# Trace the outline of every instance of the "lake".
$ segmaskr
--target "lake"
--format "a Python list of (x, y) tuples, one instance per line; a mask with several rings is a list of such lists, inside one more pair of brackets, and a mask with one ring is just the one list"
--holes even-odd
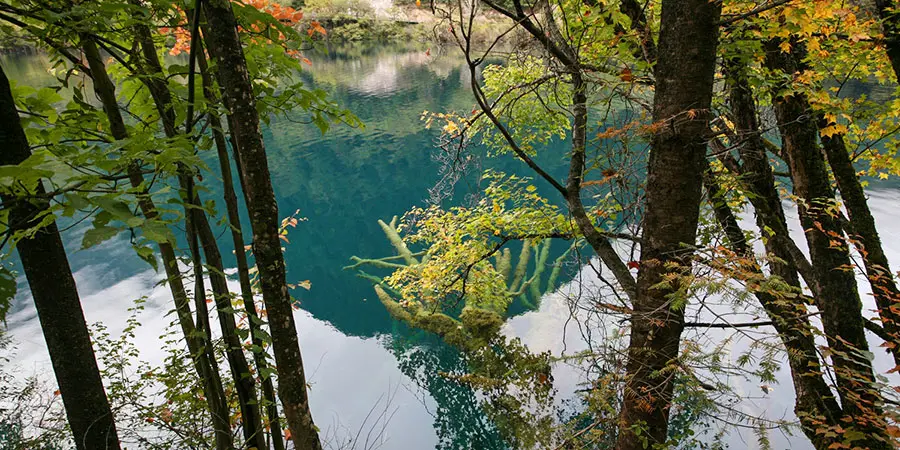
[[(301, 307), (296, 313), (301, 346), (311, 388), (310, 403), (324, 439), (336, 445), (364, 432), (354, 448), (410, 449), (499, 449), (505, 447), (478, 406), (475, 394), (424, 370), (425, 365), (449, 371), (461, 366), (457, 354), (434, 339), (399, 326), (388, 316), (368, 282), (343, 269), (351, 256), (378, 257), (394, 254), (377, 222), (425, 204), (439, 179), (441, 164), (434, 159), (437, 132), (425, 129), (420, 117), (423, 111), (471, 110), (474, 102), (468, 87), (468, 72), (454, 55), (374, 46), (312, 57), (313, 65), (305, 76), (309, 85), (327, 90), (334, 101), (355, 113), (366, 125), (364, 130), (336, 127), (323, 135), (313, 126), (277, 118), (264, 130), (272, 177), (282, 216), (296, 211), (307, 220), (291, 230), (285, 252), (289, 282), (309, 280), (311, 288), (292, 290)], [(75, 225), (64, 234), (88, 321), (105, 323), (113, 334), (121, 330), (135, 298), (147, 297), (136, 339), (143, 359), (158, 365), (164, 357), (159, 338), (174, 317), (167, 315), (172, 303), (166, 287), (157, 285), (162, 277), (132, 253), (126, 235), (87, 250), (79, 250), (84, 225)], [(526, 312), (511, 320), (506, 329), (536, 350), (550, 350), (556, 353), (577, 351), (578, 330), (570, 326), (569, 295), (594, 279), (588, 271), (571, 270), (557, 293), (546, 296), (536, 311)], [(24, 277), (9, 320), (9, 332), (17, 344), (16, 362), (22, 375), (49, 374), (49, 362)], [(890, 237), (900, 230), (900, 211), (894, 208), (900, 195), (893, 185), (878, 185), (871, 198), (888, 254), (898, 261), (900, 243)], [(789, 380), (782, 369), (777, 394), (765, 395), (752, 383), (738, 382), (753, 400), (746, 406), (774, 417), (790, 416), (793, 402)], [(44, 55), (3, 56), (0, 61), (12, 80), (38, 87), (52, 82)], [(458, 183), (443, 205), (459, 204), (479, 189), (478, 170), (473, 170)], [(565, 172), (566, 142), (556, 142), (543, 152), (542, 161), (561, 177)], [(553, 373), (560, 393), (572, 392), (580, 381), (578, 372), (561, 367)], [(777, 434), (772, 436), (773, 448), (807, 448), (806, 441)], [(733, 448), (754, 447), (752, 433), (733, 433), (728, 440)], [(490, 166), (507, 172), (528, 173), (520, 163), (507, 158)], [(213, 180), (205, 197), (219, 199), (219, 185)], [(558, 201), (542, 182), (535, 182), (540, 190)], [(225, 251), (226, 265), (234, 266), (233, 255)], [(568, 245), (559, 242), (555, 253)]]
[[(467, 88), (468, 74), (458, 59), (445, 55), (427, 55), (424, 50), (400, 51), (392, 48), (376, 47), (350, 54), (341, 51), (315, 57), (306, 78), (309, 85), (329, 91), (333, 100), (356, 114), (366, 124), (363, 130), (336, 126), (323, 135), (313, 126), (276, 118), (264, 131), (274, 186), (282, 216), (299, 210), (299, 216), (308, 219), (291, 231), (285, 253), (289, 283), (309, 279), (311, 288), (291, 291), (302, 309), (297, 314), (302, 350), (309, 377), (314, 416), (326, 439), (339, 440), (355, 435), (358, 428), (386, 426), (382, 439), (386, 449), (459, 448), (503, 448), (496, 434), (483, 417), (471, 392), (442, 382), (437, 376), (421, 377), (421, 366), (426, 363), (449, 370), (460, 365), (457, 355), (434, 339), (405, 329), (392, 320), (374, 294), (371, 283), (344, 269), (352, 256), (379, 257), (394, 254), (378, 223), (425, 203), (438, 180), (440, 164), (433, 159), (436, 135), (419, 120), (423, 110), (471, 109), (474, 103)], [(76, 226), (63, 234), (89, 322), (103, 321), (114, 333), (121, 329), (135, 298), (148, 297), (137, 341), (144, 359), (159, 364), (163, 357), (157, 338), (173, 318), (166, 315), (172, 304), (166, 287), (156, 285), (162, 277), (132, 253), (126, 235), (86, 250), (79, 250), (84, 226)], [(24, 373), (48, 373), (49, 363), (24, 277), (20, 279), (20, 291), (9, 319), (9, 332), (18, 345), (17, 359)], [(4, 56), (1, 61), (11, 80), (37, 87), (53, 84), (45, 55)], [(446, 205), (478, 190), (478, 171), (460, 182)], [(221, 198), (218, 182), (211, 182), (205, 198)], [(373, 425), (377, 413), (365, 420), (372, 408), (387, 408), (388, 413)], [(225, 251), (226, 266), (234, 266), (233, 253)], [(223, 248), (230, 248), (230, 238), (222, 239)], [(500, 169), (513, 171), (520, 168), (514, 165)], [(208, 179), (220, 180), (215, 172)]]

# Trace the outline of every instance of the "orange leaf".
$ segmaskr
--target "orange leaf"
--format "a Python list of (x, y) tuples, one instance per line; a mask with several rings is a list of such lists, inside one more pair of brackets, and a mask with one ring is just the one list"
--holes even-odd
[(317, 21), (313, 21), (310, 23), (311, 29), (315, 32), (317, 32), (323, 35), (327, 35), (327, 32), (323, 26)]

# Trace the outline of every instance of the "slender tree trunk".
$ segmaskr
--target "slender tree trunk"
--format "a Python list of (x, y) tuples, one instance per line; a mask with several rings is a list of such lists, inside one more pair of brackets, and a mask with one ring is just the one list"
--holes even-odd
[[(55, 222), (51, 222), (29, 237), (19, 241), (16, 246), (29, 284), (68, 420), (77, 450), (120, 449), (113, 414), (102, 381), (93, 350), (90, 335), (82, 310), (76, 286), (60, 235)], [(15, 165), (23, 162), (32, 154), (20, 122), (8, 79), (0, 66), (0, 140), (3, 144), (0, 153), (0, 165)], [(12, 194), (2, 194), (4, 205), (12, 205), (9, 211), (10, 231), (35, 227), (49, 207), (48, 199), (42, 198), (33, 202), (19, 201)], [(46, 195), (41, 184), (36, 187), (38, 196)]]
[[(235, 252), (242, 299), (247, 314), (252, 344), (257, 347), (252, 353), (257, 370), (262, 380), (263, 395), (266, 401), (266, 413), (271, 433), (273, 450), (285, 450), (275, 390), (271, 376), (266, 376), (266, 371), (269, 367), (266, 361), (265, 344), (260, 336), (262, 321), (256, 307), (250, 278), (249, 269), (238, 209), (239, 205), (234, 186), (225, 137), (219, 116), (211, 109), (207, 115), (213, 135), (222, 176), (225, 204)], [(214, 104), (217, 100), (213, 90), (213, 83), (208, 71), (208, 65), (205, 57), (201, 51), (198, 55), (198, 64), (203, 85), (204, 94), (208, 102)]]
[[(796, 294), (801, 292), (798, 274), (790, 251), (782, 246), (780, 239), (764, 239), (765, 251), (773, 258), (769, 262), (770, 275), (782, 280), (785, 284), (785, 294), (756, 292), (756, 296), (772, 322), (786, 350), (796, 397), (794, 411), (801, 422), (803, 431), (817, 449), (824, 450), (834, 443), (816, 430), (823, 424), (830, 426), (838, 425), (843, 413), (832, 392), (825, 381), (815, 345), (813, 329), (808, 319), (805, 303)], [(772, 230), (789, 240), (786, 218), (760, 133), (756, 103), (746, 75), (738, 61), (727, 61), (726, 67), (730, 106), (734, 119), (736, 136), (740, 143), (739, 152), (743, 164), (737, 174), (746, 185), (751, 203), (756, 211), (757, 225), (761, 233)], [(735, 216), (725, 203), (715, 204), (717, 219), (724, 228), (738, 231), (729, 233), (732, 248), (737, 254), (752, 255), (752, 249), (747, 246)], [(722, 190), (714, 183), (708, 183), (707, 188), (713, 198)]]
[(225, 104), (233, 118), (231, 132), (237, 144), (236, 148), (243, 171), (243, 182), (253, 235), (253, 249), (260, 275), (260, 283), (268, 315), (278, 375), (278, 390), (295, 448), (320, 450), (321, 446), (308, 404), (307, 387), (293, 314), (292, 300), (287, 289), (284, 264), (279, 235), (279, 214), (270, 176), (253, 91), (230, 2), (223, 0), (210, 0), (203, 5), (208, 24), (208, 44), (216, 59), (219, 83)]
[[(735, 174), (742, 177), (747, 187), (753, 194), (750, 199), (755, 210), (759, 228), (764, 231), (766, 227), (772, 230), (788, 230), (786, 219), (780, 196), (775, 184), (774, 174), (768, 160), (760, 131), (756, 105), (751, 88), (739, 61), (728, 61), (727, 66), (727, 83), (730, 89), (729, 98), (734, 119), (736, 136), (742, 144), (738, 148), (742, 163), (741, 173)], [(779, 244), (778, 240), (767, 239), (765, 248), (768, 254), (774, 257), (769, 263), (771, 273), (779, 277), (792, 287), (800, 289), (800, 281), (789, 251)]]
[[(790, 286), (786, 292), (770, 292), (754, 291), (755, 296), (765, 310), (786, 350), (796, 397), (794, 411), (801, 423), (803, 432), (818, 450), (826, 450), (833, 444), (842, 440), (842, 435), (831, 439), (816, 431), (824, 424), (828, 426), (838, 425), (843, 413), (821, 374), (822, 370), (815, 345), (813, 329), (807, 317), (806, 307)], [(753, 258), (753, 252), (745, 239), (744, 234), (732, 210), (722, 199), (724, 192), (711, 172), (703, 180), (716, 217), (726, 235), (731, 250), (741, 258)], [(738, 269), (742, 271), (751, 270), (750, 275), (757, 280), (764, 275), (759, 267)], [(739, 279), (744, 275), (740, 272), (732, 275)]]
[[(202, 282), (202, 262), (194, 238), (199, 237), (206, 260), (212, 268), (209, 272), (220, 324), (227, 347), (226, 354), (241, 409), (242, 430), (246, 440), (251, 447), (264, 448), (265, 443), (253, 378), (249, 372), (249, 368), (241, 346), (234, 317), (230, 295), (224, 275), (224, 268), (214, 235), (211, 230), (206, 216), (194, 191), (192, 175), (186, 173), (180, 179), (182, 189), (187, 193), (186, 203), (194, 206), (185, 211), (192, 250), (197, 279)], [(171, 94), (161, 77), (162, 69), (148, 29), (142, 25), (136, 25), (136, 34), (141, 44), (144, 65), (148, 73), (142, 74), (159, 111), (165, 132), (168, 137), (174, 137), (177, 132)], [(198, 314), (205, 305), (201, 301), (198, 305)], [(202, 288), (198, 295), (204, 295)]]
[[(637, 293), (634, 300), (623, 407), (620, 413), (616, 450), (635, 450), (666, 442), (674, 379), (672, 367), (677, 361), (684, 320), (684, 304), (672, 304), (688, 300), (672, 298), (677, 286), (667, 289), (655, 287), (670, 275), (687, 275), (691, 268), (692, 247), (695, 242), (701, 196), (701, 187), (705, 164), (706, 145), (705, 140), (712, 95), (721, 4), (705, 0), (663, 1), (662, 7), (653, 118), (661, 126), (651, 142), (640, 265), (637, 282)], [(635, 430), (645, 428), (639, 436)]]
[[(793, 91), (788, 97), (781, 93), (774, 95), (773, 102), (784, 151), (792, 176), (794, 193), (799, 197), (798, 212), (807, 238), (816, 284), (813, 289), (821, 315), (824, 330), (831, 352), (838, 393), (844, 413), (857, 420), (855, 424), (867, 437), (853, 445), (868, 445), (871, 449), (889, 447), (881, 410), (882, 398), (874, 387), (874, 373), (870, 362), (860, 352), (868, 352), (861, 301), (847, 248), (839, 222), (827, 209), (835, 202), (824, 158), (817, 141), (818, 131), (811, 108), (804, 94)], [(782, 52), (776, 39), (766, 42), (766, 65), (771, 69), (793, 75), (798, 67), (796, 54)], [(792, 42), (795, 51), (800, 42)]]
[(633, 300), (636, 293), (636, 283), (629, 269), (615, 250), (608, 238), (599, 232), (585, 210), (581, 197), (583, 179), (586, 163), (587, 126), (588, 116), (586, 84), (578, 68), (572, 67), (573, 100), (573, 119), (572, 148), (570, 166), (565, 188), (563, 193), (570, 213), (576, 224), (588, 243), (602, 261), (610, 270), (628, 298)]
[(200, 241), (203, 253), (210, 268), (208, 273), (218, 313), (219, 322), (226, 347), (226, 355), (239, 401), (241, 412), (242, 426), (247, 446), (261, 449), (266, 447), (261, 421), (258, 398), (256, 392), (254, 379), (249, 370), (249, 365), (245, 357), (232, 311), (231, 296), (224, 273), (224, 267), (214, 234), (201, 208), (199, 199), (194, 192), (193, 211), (191, 225)]
[[(215, 436), (217, 450), (226, 450), (234, 448), (231, 432), (230, 414), (210, 341), (204, 337), (204, 330), (195, 328), (174, 249), (168, 241), (158, 243), (163, 264), (176, 308), (176, 312), (197, 372), (203, 384), (204, 391), (210, 410)], [(128, 138), (127, 130), (116, 100), (115, 87), (108, 75), (95, 43), (89, 37), (82, 37), (82, 46), (91, 72), (94, 88), (109, 119), (111, 132), (116, 140), (123, 140)], [(146, 219), (152, 219), (158, 216), (155, 206), (149, 196), (141, 195), (138, 199), (139, 206)], [(139, 167), (133, 163), (129, 168), (129, 179), (133, 188), (141, 188), (144, 180)]]
[[(850, 229), (846, 230), (848, 235), (861, 254), (866, 272), (885, 332), (892, 337), (893, 347), (889, 348), (896, 365), (900, 366), (900, 294), (879, 236), (874, 218), (868, 205), (866, 195), (852, 162), (844, 141), (844, 135), (821, 136), (822, 146), (838, 186), (849, 221)], [(820, 119), (819, 125), (822, 129), (829, 124)]]
[(895, 2), (892, 0), (875, 0), (874, 2), (882, 23), (884, 39), (887, 55), (890, 61), (897, 80), (900, 82), (900, 16), (897, 11)]

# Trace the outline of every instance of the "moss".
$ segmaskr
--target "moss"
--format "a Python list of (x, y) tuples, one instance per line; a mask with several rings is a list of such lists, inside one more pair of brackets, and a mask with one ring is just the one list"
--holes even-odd
[(447, 343), (462, 350), (467, 351), (472, 348), (472, 341), (465, 331), (461, 323), (447, 315), (442, 313), (421, 311), (416, 315), (412, 325), (438, 335)]
[(532, 242), (530, 239), (526, 239), (523, 243), (522, 249), (519, 256), (518, 262), (513, 273), (513, 279), (509, 286), (510, 293), (518, 290), (522, 287), (522, 283), (524, 282), (531, 254)]
[(447, 343), (464, 351), (469, 351), (473, 349), (473, 341), (460, 322), (445, 314), (427, 311), (416, 305), (405, 307), (395, 300), (380, 286), (375, 285), (374, 288), (379, 299), (391, 316), (412, 326), (440, 336)]
[(398, 320), (409, 323), (413, 321), (413, 315), (397, 302), (391, 298), (389, 294), (380, 286), (376, 285), (374, 287), (376, 294), (391, 316)]
[(487, 341), (498, 334), (503, 324), (503, 318), (495, 312), (479, 308), (467, 307), (462, 310), (460, 318), (465, 329), (473, 336), (481, 340)]
[(511, 252), (509, 248), (503, 248), (496, 258), (496, 270), (502, 275), (505, 282), (509, 283), (509, 278), (511, 270)]
[(407, 265), (415, 265), (419, 262), (412, 256), (412, 252), (408, 248), (398, 233), (396, 223), (398, 219), (395, 215), (389, 225), (379, 219), (378, 223), (389, 240), (399, 255), (403, 258)]

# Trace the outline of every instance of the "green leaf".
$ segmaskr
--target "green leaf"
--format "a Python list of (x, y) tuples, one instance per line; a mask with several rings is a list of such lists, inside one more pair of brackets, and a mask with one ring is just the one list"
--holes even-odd
[(263, 380), (271, 378), (272, 376), (277, 374), (275, 369), (268, 367), (260, 367), (259, 372), (260, 376)]
[(95, 246), (117, 235), (119, 230), (115, 228), (106, 226), (100, 226), (86, 231), (82, 240), (82, 249), (86, 249)]
[(114, 198), (102, 196), (104, 197), (93, 197), (91, 199), (95, 204), (111, 214), (113, 218), (122, 222), (123, 222), (130, 227), (135, 227), (139, 226), (143, 223), (143, 219), (135, 216), (127, 204)]
[(140, 258), (152, 266), (155, 271), (158, 271), (158, 263), (154, 252), (152, 248), (147, 246), (134, 246), (135, 250)]
[(145, 221), (141, 229), (145, 238), (153, 241), (159, 243), (174, 242), (174, 236), (165, 224), (156, 220)]
[(17, 292), (17, 286), (15, 273), (7, 267), (3, 266), (0, 266), (0, 322), (6, 323), (6, 316), (10, 309), (13, 299)]

